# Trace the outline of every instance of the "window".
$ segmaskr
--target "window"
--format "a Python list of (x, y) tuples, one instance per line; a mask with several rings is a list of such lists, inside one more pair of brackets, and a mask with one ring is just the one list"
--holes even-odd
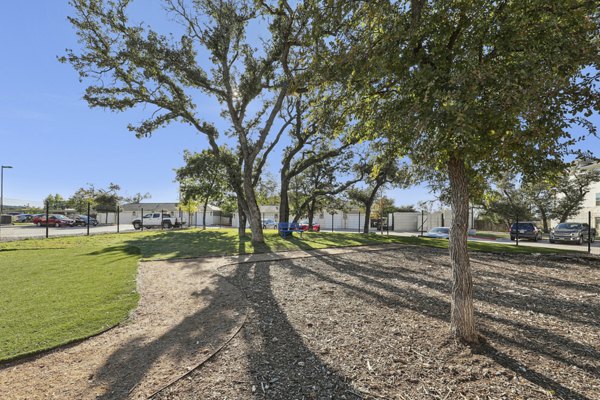
[(600, 193), (596, 193), (596, 206), (600, 206)]

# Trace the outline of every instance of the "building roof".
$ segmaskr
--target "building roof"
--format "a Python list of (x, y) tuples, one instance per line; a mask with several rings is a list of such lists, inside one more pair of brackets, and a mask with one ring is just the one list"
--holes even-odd
[[(179, 203), (150, 203), (146, 202), (144, 203), (131, 203), (125, 204), (121, 207), (123, 211), (141, 211), (142, 207), (146, 211), (158, 211), (162, 210), (167, 211), (179, 211)], [(206, 211), (221, 211), (221, 208), (213, 205), (209, 204)], [(202, 206), (198, 206), (198, 211), (202, 211)]]
[(279, 211), (279, 206), (273, 205), (260, 205), (259, 208), (261, 213), (278, 213)]
[(141, 211), (142, 208), (146, 211), (157, 211), (161, 210), (170, 211), (178, 210), (178, 203), (130, 203), (122, 205), (122, 211)]

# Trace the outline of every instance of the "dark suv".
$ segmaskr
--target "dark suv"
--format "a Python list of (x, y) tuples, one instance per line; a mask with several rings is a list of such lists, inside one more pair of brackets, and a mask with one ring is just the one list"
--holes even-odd
[(518, 234), (519, 239), (527, 239), (535, 241), (542, 240), (542, 230), (537, 227), (535, 223), (531, 222), (520, 222), (518, 223), (512, 223), (510, 231), (510, 236), (511, 240), (515, 240)]

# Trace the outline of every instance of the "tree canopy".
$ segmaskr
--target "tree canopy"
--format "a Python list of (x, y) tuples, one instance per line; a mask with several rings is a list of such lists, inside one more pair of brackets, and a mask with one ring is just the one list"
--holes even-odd
[(367, 2), (329, 2), (323, 9), (319, 34), (328, 33), (319, 43), (322, 54), (315, 62), (326, 82), (337, 81), (347, 89), (343, 96), (358, 100), (354, 116), (370, 122), (370, 128), (360, 133), (365, 138), (386, 137), (418, 165), (436, 171), (445, 171), (449, 184), (453, 218), (450, 242), (450, 254), (452, 261), (452, 332), (458, 338), (470, 343), (478, 341), (472, 299), (472, 280), (466, 243), (468, 223), (469, 187), (473, 178), (504, 172), (522, 172), (531, 175), (550, 159), (561, 160), (577, 140), (568, 128), (577, 124), (596, 135), (596, 128), (584, 119), (598, 108), (598, 80), (599, 55), (597, 43), (598, 25), (598, 9), (595, 1), (571, 0), (549, 3), (543, 0), (489, 2), (484, 0), (430, 2), (423, 0), (399, 1), (375, 0)]
[[(284, 0), (275, 3), (226, 0), (216, 2), (209, 0), (165, 0), (164, 5), (170, 21), (185, 32), (178, 39), (158, 32), (150, 27), (132, 22), (128, 14), (129, 1), (71, 0), (75, 15), (68, 18), (75, 28), (82, 47), (81, 51), (68, 50), (62, 61), (70, 63), (79, 73), (81, 79), (89, 83), (84, 98), (90, 106), (122, 111), (144, 105), (152, 110), (144, 121), (128, 128), (139, 137), (148, 136), (158, 129), (172, 122), (186, 123), (204, 136), (212, 152), (221, 159), (225, 166), (241, 212), (248, 216), (254, 242), (263, 242), (262, 226), (254, 188), (267, 158), (282, 135), (284, 130), (274, 131), (274, 124), (286, 96), (295, 93), (293, 76), (298, 64), (293, 48), (298, 46), (307, 22), (301, 3), (294, 8)], [(199, 95), (215, 98), (222, 106), (222, 116), (229, 124), (229, 130), (220, 131), (198, 102)], [(228, 149), (234, 157), (223, 156), (219, 141), (225, 134), (237, 142)], [(261, 24), (266, 27), (261, 37), (248, 38), (248, 24)], [(203, 62), (209, 62), (210, 68), (204, 67)]]

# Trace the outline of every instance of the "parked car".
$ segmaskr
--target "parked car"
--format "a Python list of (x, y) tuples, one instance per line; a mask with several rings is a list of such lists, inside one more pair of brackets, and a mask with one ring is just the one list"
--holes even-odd
[(509, 231), (511, 240), (515, 241), (518, 233), (519, 239), (526, 239), (536, 241), (542, 240), (542, 230), (533, 222), (521, 222), (517, 223), (513, 223)]
[[(300, 229), (304, 231), (308, 231), (309, 229), (309, 224), (308, 220), (303, 220), (305, 221), (300, 221), (299, 224)], [(312, 227), (312, 231), (315, 232), (319, 232), (320, 230), (320, 224), (316, 223), (313, 223)]]
[(270, 229), (277, 229), (278, 223), (271, 219), (262, 219), (262, 223), (263, 229), (269, 228)]
[[(373, 227), (377, 229), (377, 230), (381, 230), (382, 229), (381, 224), (381, 219), (377, 218), (371, 220), (371, 227)], [(383, 224), (383, 230), (387, 230), (388, 228), (388, 223), (387, 219), (384, 219)]]
[(31, 222), (33, 217), (33, 215), (31, 214), (19, 214), (14, 218), (14, 222), (22, 223), (27, 222)]
[(449, 239), (450, 229), (449, 227), (436, 227), (431, 229), (427, 232), (422, 235), (425, 237), (434, 238)]
[(86, 226), (89, 224), (93, 226), (97, 226), (98, 224), (98, 220), (92, 217), (89, 217), (89, 221), (87, 215), (78, 215), (73, 218), (75, 222), (75, 226)]
[(75, 220), (68, 218), (63, 215), (57, 214), (53, 214), (48, 216), (48, 221), (46, 221), (46, 215), (42, 216), (36, 223), (37, 226), (46, 226), (46, 225), (59, 227), (70, 226), (74, 226)]
[[(588, 241), (588, 237), (591, 242), (595, 242), (596, 231), (595, 227), (590, 229), (588, 223), (566, 222), (557, 225), (550, 233), (550, 243), (563, 242), (581, 244)], [(591, 235), (589, 234), (591, 230)]]
[(34, 224), (39, 226), (38, 223), (41, 219), (43, 217), (45, 217), (45, 214), (34, 214), (32, 217), (32, 221)]
[(163, 213), (161, 217), (161, 212), (152, 212), (154, 213), (149, 213), (143, 216), (143, 220), (139, 219), (136, 219), (132, 222), (134, 229), (139, 230), (142, 226), (142, 222), (144, 228), (161, 227), (167, 229), (167, 228), (178, 227), (183, 226), (186, 222), (183, 220), (176, 217), (172, 217), (169, 213)]

